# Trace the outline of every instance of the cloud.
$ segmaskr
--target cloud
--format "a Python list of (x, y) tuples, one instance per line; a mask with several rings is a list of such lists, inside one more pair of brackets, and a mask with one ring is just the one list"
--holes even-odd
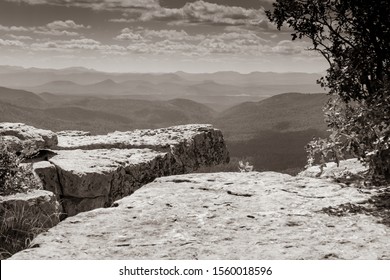
[(54, 36), (79, 36), (80, 34), (76, 32), (69, 31), (63, 30), (57, 30), (37, 29), (39, 30), (34, 30), (34, 33), (38, 34)]
[(90, 26), (87, 27), (81, 24), (77, 24), (72, 20), (60, 21), (62, 20), (58, 20), (47, 24), (46, 26), (50, 29), (55, 30), (60, 30), (73, 29), (90, 28)]
[(200, 34), (190, 35), (185, 31), (183, 30), (167, 29), (157, 30), (143, 29), (135, 30), (128, 28), (124, 28), (119, 35), (114, 38), (115, 40), (126, 41), (135, 41), (152, 42), (164, 40), (179, 41), (199, 41), (205, 38), (205, 35)]
[(129, 28), (124, 28), (114, 39), (121, 41), (128, 41), (129, 43), (127, 50), (132, 53), (139, 54), (150, 54), (155, 55), (157, 54), (189, 56), (206, 56), (214, 54), (247, 55), (259, 56), (263, 54), (265, 49), (271, 51), (269, 46), (272, 42), (264, 39), (254, 32), (245, 29), (235, 28), (231, 31), (227, 31), (223, 33), (203, 34), (190, 34), (183, 30), (168, 29), (156, 30), (143, 29), (137, 30)]
[(13, 39), (18, 40), (33, 40), (33, 38), (29, 36), (16, 35), (12, 34), (7, 34), (7, 36)]
[(73, 1), (69, 0), (5, 0), (11, 2), (23, 2), (32, 5), (46, 4), (50, 5), (65, 6), (69, 7), (70, 6), (86, 8), (90, 8), (96, 10), (110, 10), (133, 9), (149, 9), (156, 8), (160, 7), (158, 0), (88, 0), (76, 1), (78, 0)]
[(307, 42), (303, 41), (294, 41), (294, 42), (287, 40), (283, 40), (279, 42), (278, 41), (277, 45), (269, 49), (268, 52), (273, 53), (284, 55), (300, 55), (304, 54), (308, 55), (308, 47), (311, 45)]
[(73, 20), (68, 20), (64, 21), (58, 20), (49, 23), (44, 26), (34, 26), (30, 27), (16, 26), (6, 26), (0, 25), (0, 31), (13, 32), (32, 32), (36, 34), (48, 35), (53, 36), (79, 36), (78, 32), (68, 30), (75, 30), (91, 28), (90, 26), (83, 26), (85, 25), (75, 23)]
[(124, 30), (124, 32), (123, 32), (114, 38), (115, 40), (124, 41), (143, 41), (144, 39), (141, 35), (133, 32), (129, 30)]
[(6, 26), (0, 25), (0, 31), (8, 31), (6, 32), (12, 31), (21, 32), (25, 32), (30, 30), (31, 29), (26, 27), (20, 26)]
[[(254, 9), (241, 7), (237, 3), (237, 6), (230, 6), (212, 3), (201, 0), (193, 2), (186, 2), (182, 8), (168, 8), (160, 6), (160, 0), (83, 0), (79, 1), (61, 0), (7, 0), (5, 1), (17, 2), (21, 1), (33, 5), (42, 4), (80, 7), (98, 10), (120, 11), (125, 15), (119, 18), (112, 18), (108, 22), (121, 23), (139, 21), (167, 21), (170, 25), (193, 24), (234, 25), (256, 26), (264, 29), (268, 29), (268, 21), (263, 8)], [(67, 25), (67, 22), (53, 22), (53, 27), (57, 28)]]
[(0, 46), (8, 46), (19, 47), (23, 47), (25, 44), (22, 42), (18, 40), (4, 40), (0, 38)]
[(69, 53), (69, 52), (92, 51), (98, 51), (102, 53), (116, 52), (117, 53), (126, 51), (125, 47), (117, 45), (109, 45), (103, 44), (96, 40), (88, 38), (81, 38), (83, 39), (59, 40), (53, 40), (42, 42), (35, 43), (31, 44), (31, 49), (37, 51), (53, 51)]
[(135, 19), (118, 18), (113, 18), (115, 19), (111, 19), (107, 20), (110, 22), (119, 23), (128, 23), (136, 21)]
[(265, 13), (263, 9), (247, 9), (236, 6), (225, 6), (207, 2), (202, 0), (194, 2), (186, 3), (182, 8), (178, 9), (161, 8), (156, 10), (147, 11), (141, 14), (140, 20), (145, 21), (155, 20), (166, 21), (170, 21), (174, 24), (178, 24), (187, 23), (191, 24), (198, 23), (208, 23), (224, 25), (264, 25), (267, 21)]
[(35, 27), (33, 30), (34, 33), (37, 34), (53, 36), (79, 36), (80, 34), (73, 30), (86, 29), (91, 28), (91, 26), (85, 26), (82, 24), (78, 24), (76, 23), (72, 20), (67, 20), (63, 21), (61, 20), (57, 20), (47, 24), (44, 26)]

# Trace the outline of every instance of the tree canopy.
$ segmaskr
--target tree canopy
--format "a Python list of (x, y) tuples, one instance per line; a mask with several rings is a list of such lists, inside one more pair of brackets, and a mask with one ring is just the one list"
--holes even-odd
[(362, 0), (277, 0), (272, 11), (267, 11), (267, 15), (271, 21), (276, 24), (279, 29), (285, 24), (293, 29), (292, 39), (309, 38), (313, 44), (313, 49), (321, 53), (329, 63), (330, 67), (327, 74), (326, 79), (322, 80), (322, 84), (330, 89), (331, 93), (336, 93), (345, 101), (375, 98), (383, 95), (382, 88), (389, 78), (390, 66), (390, 0), (376, 0), (372, 1)]

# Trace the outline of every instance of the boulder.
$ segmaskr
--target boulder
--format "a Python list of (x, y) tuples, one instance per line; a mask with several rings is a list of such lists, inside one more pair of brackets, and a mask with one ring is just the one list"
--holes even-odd
[[(370, 208), (369, 201), (376, 191), (362, 192), (355, 188), (341, 186), (328, 180), (305, 177), (297, 177), (271, 172), (240, 173), (191, 174), (158, 178), (153, 182), (139, 189), (132, 195), (118, 201), (110, 208), (100, 208), (68, 218), (47, 232), (40, 235), (33, 241), (32, 248), (17, 253), (10, 259), (254, 259), (385, 259), (390, 259), (390, 229), (380, 217), (372, 214), (376, 211), (362, 211)], [(344, 207), (345, 211), (335, 211)]]
[(6, 142), (13, 151), (18, 152), (22, 152), (22, 150), (28, 150), (23, 153), (33, 153), (40, 149), (53, 148), (57, 146), (58, 141), (57, 136), (54, 132), (47, 130), (40, 129), (20, 123), (0, 123), (0, 136), (1, 140)]
[(358, 159), (354, 158), (352, 159), (344, 160), (340, 161), (339, 166), (334, 162), (329, 162), (325, 164), (322, 168), (318, 165), (312, 166), (299, 173), (298, 176), (303, 177), (323, 178), (334, 179), (350, 175), (356, 175), (367, 170), (367, 169)]

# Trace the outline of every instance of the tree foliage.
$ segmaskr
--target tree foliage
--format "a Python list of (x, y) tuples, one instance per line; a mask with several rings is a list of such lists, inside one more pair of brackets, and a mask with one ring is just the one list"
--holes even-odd
[(277, 0), (274, 4), (274, 11), (267, 11), (267, 15), (271, 22), (275, 23), (279, 29), (285, 24), (292, 29), (292, 40), (307, 38), (313, 43), (312, 50), (319, 52), (328, 61), (329, 65), (326, 76), (319, 81), (323, 87), (327, 87), (332, 97), (327, 105), (325, 118), (332, 133), (328, 140), (320, 139), (310, 143), (312, 155), (311, 161), (314, 153), (320, 153), (323, 158), (329, 156), (337, 160), (349, 155), (356, 156), (362, 161), (367, 164), (372, 175), (385, 177), (390, 180), (390, 100), (389, 96), (390, 48), (390, 0), (367, 1), (363, 0)]

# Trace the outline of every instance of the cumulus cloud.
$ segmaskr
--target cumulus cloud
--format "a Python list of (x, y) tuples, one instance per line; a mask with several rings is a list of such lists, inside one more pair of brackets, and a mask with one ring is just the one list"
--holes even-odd
[[(43, 4), (82, 7), (97, 10), (111, 10), (120, 11), (132, 16), (123, 16), (119, 18), (110, 19), (109, 21), (118, 23), (133, 22), (138, 20), (143, 21), (150, 21), (155, 20), (162, 21), (166, 21), (173, 25), (188, 24), (201, 24), (236, 25), (245, 25), (256, 26), (264, 29), (268, 29), (268, 21), (263, 8), (255, 9), (251, 9), (240, 7), (238, 3), (237, 6), (229, 6), (212, 3), (201, 0), (185, 3), (183, 7), (179, 8), (170, 8), (162, 7), (159, 0), (85, 0), (81, 1), (59, 0), (7, 0), (5, 1), (19, 2), (21, 1), (32, 5)], [(52, 27), (61, 27), (67, 23), (62, 22), (55, 22)]]
[(47, 24), (46, 26), (50, 29), (55, 30), (60, 30), (73, 29), (90, 28), (90, 26), (87, 26), (87, 27), (81, 24), (77, 24), (72, 20), (60, 21), (62, 20), (58, 20)]
[(128, 23), (133, 22), (136, 20), (134, 19), (118, 18), (113, 18), (115, 19), (111, 19), (107, 20), (110, 22), (119, 23)]
[(169, 21), (177, 24), (186, 23), (209, 23), (225, 25), (260, 25), (266, 23), (266, 16), (263, 9), (247, 9), (236, 6), (225, 6), (207, 2), (202, 0), (194, 2), (186, 3), (182, 8), (178, 9), (161, 8), (156, 10), (146, 11), (141, 15), (140, 19), (144, 21), (154, 20)]
[(106, 53), (115, 52), (117, 53), (126, 51), (125, 47), (117, 45), (111, 45), (103, 44), (96, 40), (88, 38), (81, 38), (83, 39), (60, 40), (52, 40), (43, 42), (39, 42), (31, 44), (31, 49), (37, 51), (54, 51), (67, 53), (71, 52), (88, 51), (98, 51), (102, 53)]
[(310, 44), (304, 41), (294, 42), (287, 40), (283, 40), (279, 42), (278, 42), (276, 46), (272, 47), (269, 51), (270, 52), (285, 55), (298, 55), (307, 52), (308, 48)]
[(64, 21), (58, 20), (49, 23), (43, 26), (34, 26), (30, 27), (18, 26), (6, 26), (0, 25), (0, 31), (13, 32), (32, 32), (36, 34), (48, 35), (53, 36), (79, 36), (78, 32), (68, 30), (76, 30), (90, 28), (90, 26), (83, 26), (85, 25), (75, 23), (73, 20), (68, 20)]
[(8, 34), (7, 36), (13, 39), (18, 40), (33, 40), (33, 38), (29, 36), (17, 35), (12, 34)]
[(185, 31), (183, 30), (167, 29), (157, 30), (143, 29), (135, 30), (128, 28), (124, 28), (119, 35), (113, 39), (124, 41), (141, 41), (146, 42), (150, 41), (151, 42), (164, 40), (179, 41), (199, 41), (205, 38), (205, 35), (200, 34), (190, 35)]
[(205, 56), (213, 54), (248, 55), (258, 56), (263, 54), (263, 51), (271, 42), (262, 38), (254, 32), (247, 30), (235, 29), (231, 31), (227, 31), (222, 33), (204, 34), (190, 34), (183, 30), (168, 29), (156, 30), (142, 29), (138, 30), (125, 27), (115, 39), (122, 41), (129, 41), (128, 50), (133, 53), (140, 54), (164, 54), (168, 55), (173, 54), (185, 56)]
[(30, 28), (21, 26), (6, 26), (0, 25), (0, 31), (8, 31), (6, 32), (12, 31), (21, 32), (25, 32), (30, 30)]
[(68, 20), (62, 21), (63, 20), (58, 20), (49, 23), (44, 26), (34, 27), (33, 30), (34, 33), (37, 34), (53, 36), (79, 36), (80, 34), (73, 30), (86, 29), (91, 27), (89, 26), (85, 26), (82, 24), (78, 24), (76, 23), (72, 20)]
[(114, 39), (122, 41), (142, 41), (144, 38), (139, 34), (133, 32), (129, 30), (123, 32), (114, 38)]
[(41, 29), (37, 29), (39, 30), (34, 30), (34, 33), (38, 34), (54, 36), (79, 36), (79, 33), (70, 31), (63, 30), (59, 30), (53, 29), (55, 30)]
[(19, 47), (23, 47), (24, 45), (24, 43), (18, 40), (4, 40), (0, 38), (0, 46), (8, 46)]

